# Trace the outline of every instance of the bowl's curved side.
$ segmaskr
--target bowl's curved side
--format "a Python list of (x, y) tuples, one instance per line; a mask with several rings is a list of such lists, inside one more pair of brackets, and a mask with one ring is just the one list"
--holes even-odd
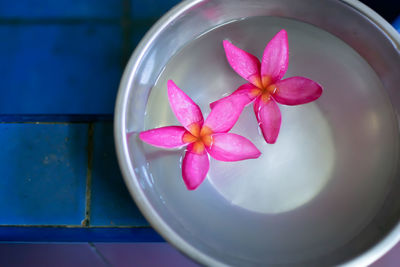
[[(198, 250), (185, 240), (178, 235), (174, 230), (165, 223), (146, 197), (140, 186), (133, 167), (131, 164), (128, 148), (126, 120), (128, 107), (127, 109), (129, 91), (132, 87), (134, 78), (140, 62), (149, 48), (150, 45), (163, 30), (171, 23), (188, 10), (203, 2), (203, 0), (188, 0), (179, 4), (163, 16), (150, 30), (141, 41), (133, 53), (125, 70), (120, 84), (115, 108), (114, 127), (114, 135), (116, 147), (117, 158), (126, 184), (130, 193), (134, 199), (137, 205), (145, 217), (158, 232), (169, 242), (174, 246), (196, 261), (203, 264), (213, 266), (224, 266), (221, 262), (205, 254)], [(345, 263), (346, 266), (362, 266), (370, 264), (390, 250), (400, 239), (400, 224), (398, 224), (386, 237), (369, 250)], [(368, 18), (382, 30), (398, 50), (400, 49), (400, 36), (392, 26), (376, 13), (368, 7), (356, 0), (341, 0)]]
[(176, 6), (159, 19), (145, 35), (140, 42), (131, 56), (125, 69), (120, 83), (116, 102), (114, 120), (114, 135), (117, 157), (122, 174), (128, 189), (136, 204), (144, 216), (158, 233), (172, 245), (191, 258), (199, 263), (214, 266), (223, 266), (222, 264), (210, 257), (200, 253), (188, 243), (177, 235), (168, 225), (163, 222), (158, 213), (153, 210), (149, 202), (141, 190), (133, 168), (129, 161), (129, 154), (126, 134), (127, 132), (125, 121), (126, 121), (127, 99), (134, 75), (140, 61), (152, 40), (170, 23), (181, 14), (203, 0), (186, 0)]
[(400, 52), (400, 35), (398, 31), (389, 23), (386, 20), (373, 10), (358, 0), (340, 0), (353, 8), (354, 8), (365, 16), (369, 19), (382, 30), (386, 33), (387, 38), (391, 40), (396, 47), (399, 52)]
[[(400, 222), (391, 232), (378, 243), (373, 247), (364, 253), (349, 261), (343, 264), (345, 266), (366, 266), (371, 264), (380, 258), (384, 255), (400, 241)], [(357, 0), (341, 0), (357, 10), (367, 17), (385, 33), (388, 39), (390, 39), (400, 53), (400, 35), (393, 26), (389, 23), (377, 13), (373, 10), (364, 4)]]

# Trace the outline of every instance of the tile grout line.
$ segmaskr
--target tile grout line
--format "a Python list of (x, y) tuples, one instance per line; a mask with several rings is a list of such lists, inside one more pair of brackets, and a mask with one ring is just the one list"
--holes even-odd
[(92, 17), (77, 17), (45, 18), (47, 17), (39, 18), (20, 18), (14, 17), (6, 18), (2, 17), (4, 18), (0, 18), (0, 25), (40, 25), (55, 24), (70, 25), (86, 23), (112, 24), (116, 24), (120, 23), (120, 19), (111, 17), (110, 18)]
[(0, 224), (0, 229), (3, 228), (55, 228), (76, 229), (126, 229), (154, 229), (149, 225), (138, 225), (140, 226), (120, 225), (106, 226), (102, 225), (96, 226), (98, 225), (90, 225), (87, 227), (82, 227), (82, 225), (35, 225), (15, 224), (2, 224), (1, 226)]
[(109, 267), (109, 266), (113, 266), (112, 265), (109, 261), (103, 254), (95, 245), (94, 243), (90, 242), (88, 242), (88, 243), (90, 247), (97, 256), (102, 260), (105, 265)]
[(33, 115), (22, 115), (24, 114), (18, 115), (8, 115), (2, 114), (0, 117), (0, 124), (5, 124), (10, 123), (19, 124), (61, 124), (65, 123), (66, 124), (79, 123), (102, 122), (108, 122), (113, 120), (114, 114), (88, 114), (84, 115), (68, 114), (64, 115), (52, 114), (43, 115), (45, 114)]
[(82, 226), (87, 227), (89, 227), (90, 223), (91, 211), (91, 199), (92, 171), (93, 159), (94, 137), (93, 139), (94, 131), (94, 123), (89, 123), (88, 128), (88, 138), (87, 153), (88, 157), (87, 164), (86, 187), (86, 192), (85, 197), (86, 195), (85, 217), (83, 221), (82, 222)]
[(131, 5), (127, 0), (123, 0), (124, 9), (129, 9), (129, 11), (123, 11), (122, 18), (103, 18), (41, 18), (0, 18), (0, 25), (4, 26), (5, 25), (10, 26), (17, 25), (25, 25), (29, 26), (40, 25), (68, 25), (91, 24), (115, 25), (120, 24), (125, 22), (123, 21), (129, 19), (129, 24), (138, 26), (143, 25), (147, 25), (150, 23), (154, 23), (159, 17), (140, 18), (132, 19), (130, 13), (130, 9)]

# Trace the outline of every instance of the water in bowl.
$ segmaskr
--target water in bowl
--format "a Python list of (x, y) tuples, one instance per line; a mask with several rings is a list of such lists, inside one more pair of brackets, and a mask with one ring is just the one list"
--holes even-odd
[[(229, 163), (212, 160), (206, 181), (195, 191), (187, 192), (181, 177), (180, 164), (184, 150), (164, 151), (144, 145), (147, 162), (148, 181), (172, 213), (176, 214), (183, 230), (187, 227), (205, 245), (219, 250), (222, 243), (231, 247), (226, 251), (235, 251), (235, 257), (265, 259), (265, 262), (286, 263), (324, 255), (347, 242), (365, 227), (382, 204), (395, 172), (398, 160), (398, 130), (393, 110), (379, 78), (367, 62), (355, 51), (344, 42), (327, 32), (308, 24), (288, 19), (268, 17), (258, 17), (231, 22), (212, 29), (188, 44), (171, 59), (160, 75), (148, 99), (145, 122), (145, 129), (171, 125), (179, 125), (170, 108), (167, 97), (167, 80), (171, 79), (199, 105), (206, 117), (210, 111), (208, 104), (230, 93), (246, 81), (234, 72), (227, 63), (221, 41), (227, 38), (241, 48), (261, 58), (265, 45), (282, 28), (288, 32), (290, 53), (288, 70), (285, 77), (304, 76), (319, 82), (325, 88), (322, 97), (313, 103), (292, 107), (280, 105), (282, 113), (282, 128), (276, 144), (272, 145), (266, 144), (259, 132), (252, 107), (247, 107), (231, 132), (246, 136), (261, 150), (262, 156), (258, 159)], [(212, 237), (202, 234), (206, 231), (212, 231)]]

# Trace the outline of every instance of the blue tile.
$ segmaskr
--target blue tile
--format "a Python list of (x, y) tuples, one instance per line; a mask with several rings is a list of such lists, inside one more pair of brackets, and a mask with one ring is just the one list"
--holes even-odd
[(131, 49), (133, 53), (133, 51), (144, 36), (146, 33), (156, 21), (157, 20), (151, 20), (140, 23), (137, 23), (133, 22), (132, 29), (131, 38), (131, 42), (132, 46)]
[(59, 18), (82, 17), (111, 18), (117, 18), (121, 16), (122, 12), (122, 0), (56, 0), (58, 1), (50, 0), (20, 0), (16, 1), (0, 1), (0, 18), (24, 18), (22, 19), (31, 18)]
[(0, 100), (0, 115), (9, 114), (113, 114), (114, 103), (123, 67), (122, 58), (122, 31), (119, 25), (88, 24), (58, 25), (0, 25), (0, 34), (2, 40), (0, 44), (0, 71), (2, 94)]
[(394, 21), (392, 24), (395, 29), (400, 33), (400, 14)]
[(149, 0), (143, 1), (135, 0), (131, 0), (132, 16), (134, 19), (153, 18), (159, 18), (172, 8), (172, 7), (181, 2), (180, 0)]
[(80, 225), (84, 217), (87, 163), (87, 150), (88, 128), (86, 124), (4, 124), (0, 125), (0, 171), (1, 175), (0, 186), (0, 225)]
[(120, 172), (115, 153), (113, 138), (113, 127), (112, 123), (95, 123), (94, 128), (94, 141), (92, 177), (91, 219), (90, 217), (90, 224), (93, 226), (147, 226), (148, 224), (134, 203), (126, 188)]

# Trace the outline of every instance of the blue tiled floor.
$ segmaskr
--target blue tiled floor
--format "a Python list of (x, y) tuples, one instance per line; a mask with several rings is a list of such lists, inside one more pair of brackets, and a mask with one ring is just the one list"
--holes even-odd
[(0, 36), (7, 36), (6, 41), (0, 41), (0, 72), (2, 76), (2, 88), (8, 88), (2, 91), (2, 96), (0, 100), (0, 114), (104, 114), (113, 112), (115, 99), (122, 70), (122, 31), (118, 25), (109, 25), (84, 23), (75, 25), (0, 25)]
[(168, 1), (156, 0), (147, 1), (125, 0), (114, 1), (108, 0), (94, 1), (90, 0), (58, 1), (36, 0), (30, 1), (24, 0), (16, 2), (0, 2), (0, 36), (6, 37), (0, 43), (0, 72), (2, 76), (2, 88), (6, 88), (0, 100), (0, 115), (65, 114), (89, 115), (112, 114), (120, 78), (124, 67), (131, 53), (141, 38), (154, 22), (169, 9), (181, 1), (175, 0)]
[(398, 30), (400, 34), (400, 14), (394, 22), (393, 21), (393, 25), (397, 30), (397, 32)]
[(131, 3), (132, 17), (137, 18), (159, 18), (175, 5), (181, 2), (180, 0), (171, 0), (165, 1), (159, 0), (155, 0), (137, 1), (133, 0)]
[(60, 0), (56, 1), (50, 0), (21, 0), (17, 1), (0, 1), (0, 18), (68, 18), (83, 17), (119, 18), (122, 13), (122, 1), (110, 0)]
[(87, 152), (88, 128), (86, 124), (0, 124), (0, 171), (1, 175), (0, 186), (0, 225), (19, 225), (23, 224), (30, 225), (80, 225), (85, 215), (85, 196), (87, 165)]
[(114, 148), (113, 135), (113, 127), (112, 123), (95, 123), (94, 128), (94, 136), (93, 140), (94, 144), (93, 157), (92, 180), (92, 192), (91, 209), (90, 224), (94, 226), (114, 225), (125, 226), (133, 225), (138, 226), (148, 226), (148, 224), (139, 211), (128, 192), (122, 179), (120, 171), (117, 162)]
[(151, 28), (152, 23), (153, 22), (157, 21), (156, 20), (152, 20), (152, 22), (151, 21), (147, 21), (143, 23), (137, 23), (133, 25), (132, 24), (133, 32), (130, 37), (130, 43), (131, 41), (130, 47), (132, 51), (133, 51), (147, 31)]

